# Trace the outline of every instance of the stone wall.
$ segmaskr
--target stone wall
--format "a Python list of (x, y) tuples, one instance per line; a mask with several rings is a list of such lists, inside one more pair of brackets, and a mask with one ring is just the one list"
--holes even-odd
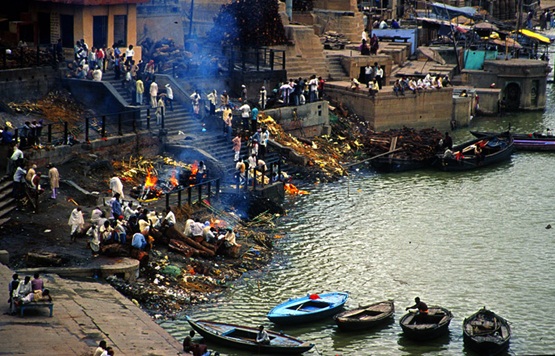
[(435, 90), (423, 91), (417, 94), (408, 93), (404, 96), (396, 96), (391, 92), (384, 91), (371, 98), (366, 90), (355, 92), (344, 87), (328, 85), (325, 92), (335, 102), (341, 102), (350, 110), (367, 121), (371, 127), (379, 131), (406, 126), (416, 128), (435, 127), (441, 129), (448, 129), (452, 118), (453, 106), (453, 88), (446, 88)]
[(59, 85), (59, 73), (50, 67), (40, 67), (36, 68), (13, 69), (0, 71), (0, 96), (4, 102), (28, 100), (35, 100), (44, 96), (57, 85)]
[(161, 153), (162, 144), (158, 137), (153, 136), (150, 131), (143, 131), (136, 134), (130, 134), (114, 137), (109, 137), (104, 140), (96, 140), (88, 144), (84, 143), (71, 146), (57, 146), (49, 150), (24, 150), (26, 159), (40, 167), (46, 166), (49, 162), (55, 165), (61, 165), (77, 157), (82, 154), (94, 154), (100, 157), (104, 160), (120, 159), (131, 155), (136, 156), (153, 156)]
[(314, 0), (314, 9), (322, 9), (340, 11), (357, 11), (357, 0)]
[(298, 106), (288, 106), (264, 111), (267, 115), (271, 116), (274, 120), (282, 126), (284, 130), (294, 136), (301, 137), (312, 138), (327, 133), (327, 127), (329, 127), (329, 109), (327, 101), (320, 101)]
[(548, 67), (548, 63), (543, 61), (519, 59), (513, 59), (506, 61), (502, 60), (484, 61), (484, 71), (476, 70), (463, 70), (463, 79), (470, 85), (480, 88), (489, 88), (494, 82), (496, 88), (501, 89), (501, 97), (508, 109), (538, 110), (545, 108), (546, 102), (546, 91)]

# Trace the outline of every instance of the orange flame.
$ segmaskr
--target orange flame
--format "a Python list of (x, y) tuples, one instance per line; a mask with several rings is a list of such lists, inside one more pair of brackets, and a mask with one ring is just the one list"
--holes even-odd
[(172, 175), (170, 179), (169, 180), (173, 187), (177, 187), (179, 184), (179, 182), (176, 177), (176, 169), (173, 169), (172, 171)]
[(307, 191), (301, 190), (297, 188), (297, 187), (290, 183), (286, 183), (285, 185), (284, 183), (284, 189), (287, 194), (294, 195), (305, 195), (309, 194)]
[(157, 181), (157, 177), (151, 174), (151, 170), (149, 169), (148, 169), (145, 183), (145, 187), (148, 188), (152, 188), (156, 186)]
[(191, 166), (191, 175), (193, 175), (193, 176), (197, 174), (198, 170), (198, 163), (196, 160)]

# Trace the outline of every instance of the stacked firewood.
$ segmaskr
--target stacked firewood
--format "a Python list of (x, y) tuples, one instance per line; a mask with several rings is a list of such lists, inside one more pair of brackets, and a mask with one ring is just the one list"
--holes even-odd
[[(428, 128), (419, 130), (405, 127), (401, 129), (396, 129), (380, 132), (369, 133), (361, 138), (365, 153), (369, 157), (388, 152), (393, 149), (402, 149), (396, 152), (397, 157), (413, 159), (419, 160), (431, 157), (435, 154), (438, 144), (442, 137), (442, 133), (434, 128)], [(391, 142), (397, 136), (397, 141), (395, 147), (392, 147)]]

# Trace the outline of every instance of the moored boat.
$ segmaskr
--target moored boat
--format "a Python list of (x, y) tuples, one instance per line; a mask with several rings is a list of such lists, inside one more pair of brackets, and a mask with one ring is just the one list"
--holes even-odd
[(322, 319), (336, 314), (342, 309), (348, 298), (348, 293), (342, 292), (329, 292), (331, 293), (313, 294), (309, 294), (303, 297), (291, 299), (276, 306), (267, 315), (269, 320), (277, 324), (286, 324), (310, 322)]
[[(445, 171), (462, 171), (475, 169), (503, 162), (509, 160), (514, 150), (514, 141), (511, 134), (506, 134), (502, 135), (479, 138), (454, 146), (452, 150), (446, 150), (446, 152), (436, 155), (436, 159), (431, 165)], [(481, 150), (481, 154), (477, 152), (477, 146)]]
[(357, 330), (368, 329), (384, 323), (392, 319), (394, 311), (394, 304), (393, 300), (387, 300), (350, 310), (348, 310), (334, 316), (334, 319), (340, 330)]
[(409, 312), (402, 317), (400, 321), (400, 325), (405, 336), (414, 340), (420, 341), (434, 339), (449, 332), (449, 324), (453, 317), (452, 313), (448, 309), (438, 306), (433, 306), (428, 308), (428, 314), (423, 314), (416, 312)]
[(494, 355), (501, 353), (509, 347), (511, 335), (511, 329), (509, 323), (503, 318), (484, 307), (464, 320), (463, 325), (463, 337), (465, 345), (471, 349), (481, 354)]
[(270, 338), (270, 342), (268, 345), (255, 343), (256, 337), (259, 329), (245, 326), (241, 326), (233, 324), (215, 322), (204, 320), (194, 320), (186, 315), (186, 319), (194, 330), (204, 337), (208, 342), (214, 342), (227, 347), (238, 348), (260, 354), (284, 354), (289, 355), (296, 354), (300, 354), (310, 350), (315, 345), (284, 334), (266, 330)]
[[(530, 134), (512, 133), (515, 149), (519, 150), (532, 151), (555, 151), (555, 136), (550, 136), (540, 133), (536, 132)], [(471, 134), (478, 138), (501, 135), (504, 133), (487, 132), (477, 131), (470, 131)]]

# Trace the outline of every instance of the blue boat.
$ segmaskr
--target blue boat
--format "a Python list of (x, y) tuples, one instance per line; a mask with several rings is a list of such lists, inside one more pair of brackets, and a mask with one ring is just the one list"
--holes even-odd
[(269, 320), (277, 324), (293, 324), (310, 322), (332, 316), (336, 314), (342, 309), (348, 298), (348, 293), (342, 292), (329, 292), (331, 293), (313, 294), (309, 294), (306, 296), (289, 300), (274, 307), (267, 315)]

